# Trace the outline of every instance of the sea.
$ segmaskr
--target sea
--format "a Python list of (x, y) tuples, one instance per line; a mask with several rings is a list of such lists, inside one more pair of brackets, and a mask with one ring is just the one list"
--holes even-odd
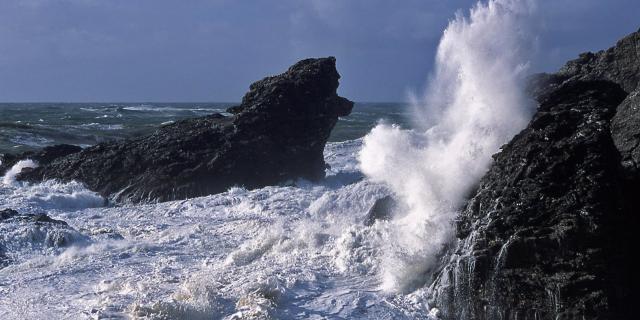
[[(425, 92), (410, 95), (411, 106), (401, 103), (357, 103), (349, 116), (340, 118), (323, 152), (327, 166), (325, 178), (317, 182), (299, 180), (292, 184), (248, 190), (239, 185), (219, 194), (171, 202), (104, 207), (105, 200), (78, 182), (47, 181), (31, 185), (15, 180), (16, 167), (0, 178), (0, 209), (13, 208), (23, 214), (45, 214), (69, 224), (29, 223), (21, 220), (0, 221), (0, 319), (437, 319), (443, 316), (432, 301), (433, 295), (457, 285), (458, 273), (439, 282), (439, 288), (429, 288), (445, 258), (455, 264), (456, 256), (443, 254), (455, 241), (455, 218), (491, 164), (493, 154), (525, 127), (536, 107), (523, 90), (535, 37), (530, 30), (531, 1), (493, 0), (478, 2), (465, 14), (456, 14), (442, 34)], [(0, 153), (28, 151), (63, 142), (86, 147), (100, 142), (144, 135), (172, 121), (223, 111), (233, 103), (131, 103), (35, 104), (0, 104)], [(390, 217), (365, 224), (375, 200), (392, 195), (398, 202)], [(462, 255), (470, 255), (472, 248), (463, 246)]]
[[(300, 180), (293, 186), (272, 186), (250, 191), (237, 186), (221, 194), (164, 203), (104, 207), (103, 198), (76, 182), (64, 183), (53, 181), (32, 185), (5, 178), (0, 185), (0, 209), (11, 208), (23, 214), (45, 214), (66, 222), (69, 226), (0, 221), (0, 255), (6, 260), (0, 271), (0, 319), (344, 319), (365, 318), (388, 319), (427, 319), (430, 311), (421, 291), (408, 294), (384, 291), (379, 273), (380, 246), (385, 240), (385, 224), (364, 225), (368, 211), (376, 200), (391, 193), (385, 185), (366, 179), (360, 170), (357, 158), (365, 135), (379, 123), (386, 122), (407, 127), (411, 119), (408, 105), (401, 103), (356, 103), (351, 115), (339, 119), (324, 152), (325, 161), (329, 164), (324, 180), (316, 183)], [(135, 137), (153, 132), (161, 125), (182, 119), (224, 111), (231, 103), (23, 103), (0, 105), (0, 153), (16, 153), (61, 143), (88, 146), (105, 141)]]

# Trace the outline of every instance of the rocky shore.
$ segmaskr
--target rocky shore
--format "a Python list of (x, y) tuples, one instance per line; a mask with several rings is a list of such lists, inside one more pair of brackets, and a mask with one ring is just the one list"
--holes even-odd
[(337, 95), (339, 75), (335, 66), (335, 57), (302, 60), (280, 75), (265, 78), (252, 84), (239, 105), (228, 109), (229, 115), (215, 114), (204, 117), (185, 120), (164, 126), (151, 135), (120, 141), (107, 142), (83, 149), (71, 146), (58, 146), (46, 148), (40, 152), (17, 155), (4, 155), (0, 169), (2, 174), (19, 160), (29, 158), (39, 163), (38, 167), (22, 171), (16, 178), (34, 182), (50, 179), (65, 181), (76, 180), (114, 202), (155, 202), (189, 198), (222, 192), (233, 186), (253, 188), (284, 183), (300, 178), (315, 181), (324, 177), (325, 167), (323, 152), (327, 140), (339, 117), (349, 115), (353, 106), (352, 102)]
[(442, 268), (431, 285), (432, 305), (440, 309), (443, 319), (516, 319), (520, 320), (561, 319), (632, 319), (634, 298), (631, 244), (639, 207), (640, 178), (638, 174), (640, 134), (639, 88), (640, 78), (640, 31), (623, 38), (612, 48), (596, 53), (586, 53), (565, 65), (558, 73), (539, 75), (533, 79), (531, 90), (539, 103), (538, 109), (528, 126), (494, 156), (494, 163), (457, 219), (457, 240), (443, 262)]

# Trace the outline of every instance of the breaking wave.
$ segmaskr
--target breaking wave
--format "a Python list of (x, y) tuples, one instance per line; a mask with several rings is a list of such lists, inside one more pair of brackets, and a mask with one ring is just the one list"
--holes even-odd
[(435, 71), (422, 98), (413, 98), (415, 118), (420, 120), (415, 130), (404, 130), (395, 125), (379, 124), (364, 138), (364, 146), (359, 156), (361, 171), (374, 181), (382, 182), (389, 186), (401, 204), (392, 225), (391, 240), (386, 247), (383, 265), (383, 288), (392, 291), (408, 291), (423, 283), (436, 264), (438, 255), (452, 238), (454, 216), (468, 194), (491, 164), (491, 155), (525, 126), (532, 113), (532, 103), (525, 98), (522, 84), (527, 68), (527, 57), (530, 48), (526, 21), (534, 8), (530, 2), (513, 0), (492, 0), (486, 3), (479, 2), (466, 16), (459, 14), (449, 24), (440, 41), (435, 62)]

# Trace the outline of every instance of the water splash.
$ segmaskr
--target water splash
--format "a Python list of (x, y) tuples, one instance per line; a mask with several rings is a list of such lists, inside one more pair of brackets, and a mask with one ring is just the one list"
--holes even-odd
[(34, 161), (29, 159), (19, 161), (10, 168), (5, 174), (2, 179), (2, 183), (6, 186), (14, 185), (17, 183), (16, 179), (17, 175), (21, 173), (23, 169), (30, 168), (37, 168), (38, 164)]
[(438, 254), (452, 238), (453, 230), (452, 221), (458, 208), (464, 204), (465, 197), (489, 167), (492, 155), (516, 133), (525, 126), (532, 113), (531, 103), (525, 97), (522, 84), (527, 68), (527, 56), (531, 50), (527, 19), (535, 9), (533, 3), (525, 0), (491, 0), (485, 3), (480, 1), (470, 11), (468, 17), (460, 13), (450, 22), (441, 39), (436, 57), (435, 71), (422, 98), (413, 98), (415, 117), (419, 123), (416, 130), (403, 130), (395, 125), (379, 124), (364, 140), (364, 146), (359, 155), (361, 169), (370, 179), (388, 184), (402, 204), (401, 210), (393, 221), (383, 260), (383, 288), (390, 291), (409, 291), (423, 283), (436, 263)]

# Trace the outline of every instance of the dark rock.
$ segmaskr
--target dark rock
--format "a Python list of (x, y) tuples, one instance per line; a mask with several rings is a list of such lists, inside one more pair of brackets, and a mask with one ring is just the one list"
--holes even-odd
[(181, 121), (162, 127), (151, 135), (122, 141), (99, 144), (41, 166), (29, 173), (22, 174), (17, 178), (32, 181), (48, 179), (77, 180), (86, 184), (88, 188), (116, 201), (163, 201), (200, 196), (222, 192), (233, 186), (254, 188), (282, 183), (299, 178), (317, 180), (324, 177), (325, 167), (323, 155), (324, 146), (339, 116), (348, 116), (353, 106), (352, 102), (337, 95), (339, 75), (335, 67), (335, 57), (301, 60), (283, 74), (263, 79), (251, 85), (241, 104), (228, 110), (234, 115), (228, 117), (218, 114)]
[(0, 155), (0, 176), (2, 175), (20, 160), (29, 159), (35, 161), (40, 165), (46, 165), (59, 158), (75, 153), (79, 152), (83, 149), (78, 146), (63, 144), (60, 145), (48, 146), (37, 152), (29, 151), (19, 154), (4, 154)]
[(54, 219), (43, 213), (35, 214), (21, 214), (14, 210), (10, 209), (0, 210), (0, 234), (12, 233), (18, 231), (17, 233), (27, 235), (28, 237), (18, 236), (0, 237), (0, 269), (14, 262), (12, 257), (19, 257), (24, 255), (18, 252), (25, 251), (32, 252), (35, 250), (42, 250), (42, 254), (50, 254), (52, 248), (63, 248), (75, 243), (87, 241), (90, 239), (83, 235), (68, 225), (65, 221)]
[[(611, 275), (611, 270), (621, 271), (620, 263), (625, 259), (620, 250), (617, 232), (623, 232), (626, 213), (620, 209), (619, 156), (609, 133), (609, 122), (626, 93), (615, 83), (604, 81), (570, 81), (546, 96), (528, 127), (520, 133), (496, 155), (494, 164), (481, 182), (476, 194), (458, 218), (459, 243), (432, 287), (435, 305), (442, 309), (446, 319), (607, 319), (619, 318), (625, 286)], [(468, 254), (466, 248), (471, 248), (479, 254)]]
[(614, 117), (611, 124), (611, 128), (613, 140), (622, 157), (622, 164), (627, 173), (633, 176), (637, 176), (640, 172), (640, 150), (639, 146), (640, 142), (640, 87), (628, 96), (617, 109), (616, 115)]
[(584, 54), (561, 69), (560, 73), (536, 75), (530, 81), (529, 92), (539, 100), (539, 108), (528, 126), (494, 156), (494, 163), (457, 219), (457, 240), (431, 286), (432, 304), (442, 310), (442, 318), (459, 320), (476, 319), (632, 319), (635, 294), (632, 241), (640, 207), (640, 179), (637, 173), (638, 155), (637, 147), (640, 141), (637, 89), (640, 76), (640, 35), (636, 32), (620, 41), (614, 48), (594, 54)]
[(23, 222), (37, 223), (38, 224), (47, 223), (67, 226), (68, 225), (65, 221), (54, 219), (43, 213), (37, 214), (20, 214), (16, 211), (12, 209), (5, 209), (0, 211), (0, 223), (6, 222), (12, 220)]
[(382, 198), (378, 199), (370, 209), (367, 214), (364, 221), (364, 226), (370, 226), (374, 224), (378, 220), (389, 220), (392, 216), (393, 212), (397, 206), (397, 201), (391, 196), (389, 195)]
[(12, 209), (2, 209), (4, 210), (0, 210), (0, 222), (14, 217), (18, 215), (18, 212)]
[(578, 59), (573, 60), (569, 62), (558, 72), (558, 76), (565, 77), (572, 80), (590, 80), (599, 79), (608, 80), (617, 83), (627, 92), (631, 92), (637, 87), (640, 80), (640, 52), (640, 31), (631, 34), (618, 41), (616, 45), (612, 48), (595, 53), (586, 52), (580, 55)]

